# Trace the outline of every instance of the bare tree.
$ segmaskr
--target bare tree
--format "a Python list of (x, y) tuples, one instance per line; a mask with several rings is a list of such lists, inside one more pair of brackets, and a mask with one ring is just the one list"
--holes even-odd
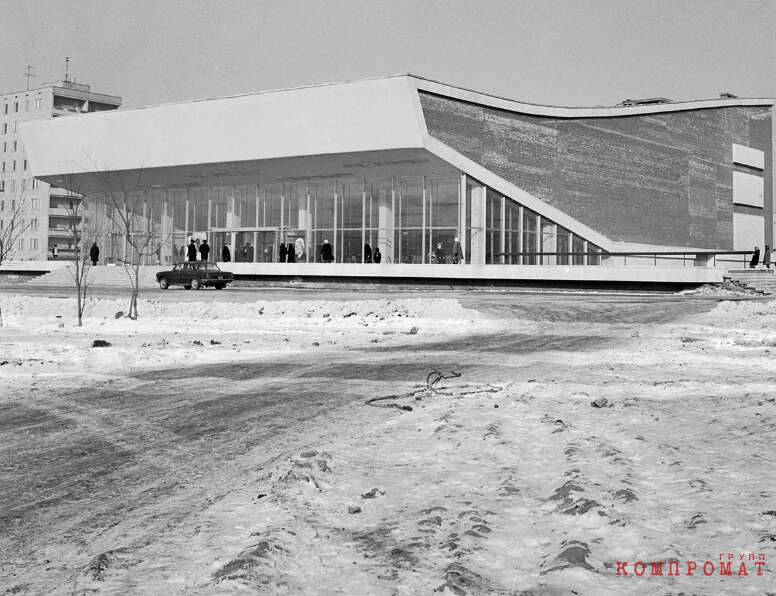
[(140, 270), (142, 265), (158, 259), (159, 248), (162, 241), (160, 219), (162, 206), (153, 199), (152, 193), (146, 190), (140, 191), (127, 191), (108, 193), (107, 203), (109, 218), (115, 230), (119, 231), (125, 242), (126, 253), (122, 261), (130, 282), (131, 291), (128, 317), (134, 320), (138, 318), (137, 302), (140, 290)]
[[(30, 227), (30, 222), (25, 217), (27, 210), (26, 200), (22, 197), (4, 200), (3, 210), (0, 213), (0, 266), (4, 261), (13, 257), (18, 247), (21, 236)], [(0, 303), (0, 327), (4, 325), (2, 313), (2, 306)], [(5, 209), (6, 204), (10, 209), (6, 216)]]
[(73, 280), (77, 297), (77, 323), (79, 327), (83, 325), (83, 313), (85, 309), (90, 279), (89, 274), (91, 266), (90, 248), (92, 243), (97, 241), (100, 235), (96, 224), (88, 225), (84, 213), (84, 203), (86, 199), (78, 190), (78, 185), (69, 179), (66, 185), (69, 195), (65, 209), (67, 214), (68, 229), (70, 236), (70, 244), (73, 248), (73, 254), (67, 266)]
[(21, 235), (28, 229), (30, 224), (29, 220), (25, 220), (25, 216), (27, 211), (27, 205), (24, 197), (5, 199), (6, 206), (11, 207), (7, 216), (4, 210), (0, 212), (0, 266), (5, 260), (14, 256)]

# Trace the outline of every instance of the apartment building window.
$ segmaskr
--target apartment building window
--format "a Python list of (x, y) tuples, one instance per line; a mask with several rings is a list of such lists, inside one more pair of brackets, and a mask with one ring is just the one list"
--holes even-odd
[(13, 126), (13, 131), (14, 133), (18, 132), (18, 121), (14, 121)]
[(19, 109), (19, 103), (18, 101), (14, 103), (14, 112), (17, 113), (18, 113)]
[(4, 201), (0, 201), (0, 211), (4, 211), (5, 209), (5, 201), (3, 200)]
[(5, 190), (5, 182), (4, 180), (0, 180), (0, 192), (4, 192)]
[(23, 159), (23, 170), (26, 171), (28, 166), (28, 164), (27, 159)]
[[(31, 201), (31, 209), (36, 210), (40, 209), (40, 199), (38, 198), (32, 198)], [(35, 180), (32, 181), (35, 182)]]
[(19, 247), (19, 250), (22, 251), (24, 250), (24, 239), (22, 238), (20, 238), (18, 243)]
[(8, 105), (7, 102), (4, 106), (4, 114), (8, 114)]
[(36, 110), (40, 110), (42, 106), (42, 99), (43, 98), (39, 97), (35, 99), (35, 108)]
[(30, 227), (32, 231), (38, 231), (39, 227), (38, 219), (33, 217), (30, 221)]
[(20, 189), (22, 192), (26, 190), (26, 179), (21, 179), (21, 187)]
[(37, 238), (31, 240), (33, 246), (32, 247), (33, 250), (38, 250), (39, 247)]
[(7, 152), (7, 142), (3, 142), (3, 151), (4, 153)]
[(2, 163), (2, 172), (5, 172), (6, 170), (6, 163), (4, 160)]
[(39, 181), (35, 178), (33, 178), (32, 181), (32, 188), (35, 189), (39, 188)]
[(24, 104), (24, 108), (25, 112), (29, 111), (29, 107), (30, 103), (29, 100), (25, 100)]
[(17, 164), (16, 160), (13, 160), (12, 165), (12, 171), (16, 171), (16, 168)]
[(13, 151), (16, 152), (18, 148), (18, 141), (14, 140), (13, 143)]
[(8, 130), (8, 125), (9, 124), (5, 123), (3, 125), (3, 134), (7, 134)]
[(11, 210), (14, 210), (16, 206), (16, 203), (15, 199), (12, 199), (11, 202)]

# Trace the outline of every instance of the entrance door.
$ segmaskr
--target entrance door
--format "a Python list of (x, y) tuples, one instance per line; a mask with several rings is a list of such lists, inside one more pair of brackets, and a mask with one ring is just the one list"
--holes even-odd
[(273, 262), (277, 260), (277, 231), (256, 231), (255, 256), (255, 262)]

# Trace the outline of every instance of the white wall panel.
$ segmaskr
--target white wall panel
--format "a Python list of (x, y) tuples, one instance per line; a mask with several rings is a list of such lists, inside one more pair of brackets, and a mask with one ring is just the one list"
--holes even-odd
[(765, 244), (764, 240), (765, 236), (765, 221), (763, 216), (759, 216), (747, 214), (733, 213), (734, 242), (734, 250), (752, 250), (754, 246), (759, 246), (762, 252)]
[(733, 203), (759, 207), (764, 207), (764, 180), (762, 176), (733, 171)]
[(760, 169), (764, 169), (764, 152), (753, 148), (737, 144), (733, 144), (733, 161), (736, 163), (741, 164)]

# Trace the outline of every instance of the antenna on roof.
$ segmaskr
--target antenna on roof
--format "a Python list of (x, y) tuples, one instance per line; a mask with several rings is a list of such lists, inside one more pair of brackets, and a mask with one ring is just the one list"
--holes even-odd
[(64, 82), (67, 83), (69, 82), (69, 63), (70, 59), (66, 55), (65, 62), (65, 69)]
[(25, 72), (26, 82), (26, 90), (29, 91), (30, 85), (30, 78), (34, 77), (36, 76), (31, 65), (27, 64)]

